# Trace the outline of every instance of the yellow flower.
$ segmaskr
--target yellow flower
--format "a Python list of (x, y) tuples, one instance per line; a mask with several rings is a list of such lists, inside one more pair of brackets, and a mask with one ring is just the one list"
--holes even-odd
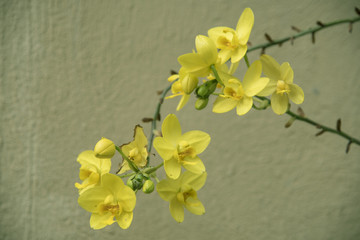
[(118, 176), (111, 174), (103, 174), (101, 181), (101, 185), (93, 188), (89, 189), (79, 196), (78, 202), (81, 207), (87, 211), (92, 213), (90, 220), (90, 226), (94, 229), (100, 229), (115, 222), (115, 219), (121, 228), (126, 229), (130, 226), (133, 216), (133, 212), (136, 202), (135, 194), (131, 188), (124, 185), (123, 181)]
[(216, 43), (216, 47), (220, 49), (219, 54), (219, 58), (221, 58), (221, 63), (226, 62), (230, 57), (232, 63), (238, 62), (246, 54), (247, 48), (247, 44), (254, 22), (254, 14), (250, 8), (246, 8), (241, 15), (239, 19), (235, 30), (231, 28), (227, 27), (216, 27), (209, 30), (208, 33), (209, 37)]
[(100, 179), (102, 175), (109, 172), (111, 167), (111, 159), (99, 158), (96, 157), (94, 151), (88, 150), (83, 152), (78, 156), (77, 161), (81, 164), (79, 176), (83, 183), (75, 183), (75, 187), (79, 189), (79, 194), (81, 194), (86, 190), (100, 184)]
[(102, 139), (98, 141), (94, 148), (95, 156), (101, 158), (111, 158), (114, 156), (115, 152), (115, 144), (110, 140), (106, 138), (102, 138)]
[(304, 100), (304, 93), (302, 89), (297, 85), (293, 83), (293, 79), (294, 75), (292, 68), (288, 62), (284, 62), (281, 66), (277, 63), (275, 59), (268, 55), (263, 55), (260, 57), (263, 67), (263, 71), (266, 76), (270, 78), (269, 82), (265, 89), (258, 94), (260, 96), (267, 96), (271, 95), (271, 105), (272, 109), (275, 113), (280, 115), (285, 113), (288, 109), (289, 99), (296, 104), (301, 104)]
[(218, 57), (218, 53), (216, 47), (214, 43), (211, 39), (206, 36), (198, 35), (195, 40), (195, 42), (197, 53), (190, 53), (182, 55), (178, 57), (178, 61), (186, 71), (197, 77), (204, 77), (208, 76), (211, 70), (210, 66), (216, 64)]
[(269, 78), (261, 78), (262, 67), (260, 61), (256, 59), (249, 68), (246, 73), (242, 85), (239, 80), (225, 73), (221, 73), (222, 78), (224, 82), (225, 86), (223, 90), (223, 94), (218, 97), (214, 103), (213, 108), (213, 112), (218, 113), (222, 113), (227, 112), (231, 110), (236, 107), (237, 114), (242, 115), (246, 114), (252, 107), (253, 103), (253, 99), (252, 97), (259, 93), (262, 89), (263, 90), (269, 81)]
[[(136, 166), (141, 167), (145, 167), (145, 166), (147, 162), (148, 153), (146, 147), (148, 142), (146, 137), (143, 131), (143, 128), (139, 125), (137, 125), (134, 130), (134, 141), (130, 142), (130, 143), (122, 145), (121, 148), (122, 152), (132, 161), (134, 162)], [(123, 173), (129, 170), (130, 170), (128, 163), (124, 158), (123, 161), (119, 174)]]
[(199, 175), (205, 171), (205, 167), (202, 161), (197, 155), (204, 151), (210, 142), (210, 137), (207, 133), (200, 131), (190, 131), (183, 134), (181, 132), (181, 127), (177, 117), (173, 114), (169, 114), (165, 119), (162, 125), (162, 137), (156, 137), (153, 144), (155, 148), (164, 161), (164, 168), (166, 173), (169, 178), (176, 179), (180, 176), (182, 166), (189, 171)]
[[(170, 82), (176, 81), (171, 85), (171, 90), (173, 95), (171, 95), (165, 98), (165, 99), (169, 99), (173, 98), (177, 96), (182, 96), (182, 97), (176, 109), (178, 111), (182, 109), (186, 104), (190, 98), (190, 93), (196, 88), (198, 81), (198, 79), (192, 75), (187, 72), (184, 68), (181, 68), (178, 74), (171, 75), (168, 79), (169, 83)], [(186, 90), (183, 89), (185, 88)]]
[(186, 170), (179, 178), (175, 180), (169, 178), (162, 180), (157, 184), (156, 188), (161, 198), (166, 201), (169, 201), (170, 203), (169, 209), (172, 216), (177, 222), (182, 222), (184, 219), (184, 207), (190, 212), (196, 215), (201, 215), (205, 213), (205, 209), (202, 203), (197, 197), (197, 191), (202, 188), (206, 181), (207, 173), (205, 172), (200, 175), (197, 175), (187, 171)]

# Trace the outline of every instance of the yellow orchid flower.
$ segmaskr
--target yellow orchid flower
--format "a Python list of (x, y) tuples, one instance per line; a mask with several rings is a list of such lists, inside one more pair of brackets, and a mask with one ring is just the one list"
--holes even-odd
[(241, 15), (239, 19), (235, 30), (231, 28), (227, 27), (219, 27), (211, 28), (208, 32), (209, 37), (216, 43), (216, 47), (220, 49), (219, 54), (219, 58), (221, 58), (221, 63), (225, 62), (231, 58), (231, 62), (234, 63), (240, 61), (247, 52), (247, 44), (254, 22), (254, 14), (250, 8), (246, 8)]
[(111, 166), (111, 159), (101, 158), (96, 157), (94, 151), (88, 150), (79, 154), (77, 160), (81, 165), (79, 174), (79, 178), (84, 182), (80, 183), (75, 183), (75, 187), (79, 189), (79, 194), (81, 194), (88, 189), (100, 184), (100, 179), (103, 174), (109, 173)]
[(304, 100), (304, 93), (302, 89), (297, 85), (293, 83), (294, 74), (292, 69), (289, 63), (285, 62), (281, 65), (273, 58), (268, 55), (263, 55), (260, 57), (263, 67), (263, 71), (266, 76), (270, 78), (268, 85), (257, 95), (262, 96), (267, 96), (271, 95), (271, 105), (272, 109), (275, 113), (280, 115), (285, 113), (287, 111), (289, 103), (289, 99), (296, 104), (301, 104)]
[(204, 77), (208, 76), (211, 71), (210, 65), (216, 65), (218, 58), (218, 53), (215, 44), (209, 37), (201, 35), (197, 35), (195, 41), (197, 53), (190, 53), (182, 55), (178, 57), (178, 61), (186, 71), (197, 77)]
[[(148, 142), (146, 137), (143, 131), (143, 129), (140, 125), (136, 125), (136, 126), (134, 130), (134, 140), (131, 142), (127, 144), (122, 145), (121, 148), (122, 152), (132, 161), (133, 161), (136, 166), (141, 167), (145, 167), (145, 166), (147, 162), (148, 153), (146, 147)], [(128, 163), (124, 158), (119, 172), (117, 173), (121, 174), (125, 172), (130, 170)]]
[(162, 123), (162, 137), (156, 137), (153, 144), (155, 148), (164, 161), (164, 168), (166, 173), (169, 178), (176, 179), (180, 176), (182, 165), (187, 170), (196, 174), (200, 174), (205, 171), (205, 167), (202, 161), (197, 155), (204, 151), (210, 142), (210, 137), (207, 133), (200, 131), (190, 131), (183, 134), (181, 132), (181, 127), (177, 117), (173, 114), (169, 114)]
[(173, 95), (171, 95), (167, 97), (164, 98), (166, 99), (170, 99), (178, 96), (182, 96), (181, 100), (180, 101), (177, 106), (176, 110), (178, 111), (182, 109), (186, 104), (190, 98), (190, 95), (185, 93), (185, 91), (183, 90), (181, 82), (178, 80), (180, 76), (177, 74), (173, 74), (175, 75), (171, 75), (167, 80), (171, 82), (176, 81), (172, 84), (171, 89)]
[(94, 229), (100, 229), (112, 224), (116, 221), (121, 228), (126, 229), (130, 226), (133, 218), (133, 209), (135, 208), (136, 198), (134, 191), (130, 187), (126, 186), (118, 176), (111, 174), (104, 174), (101, 179), (101, 185), (93, 188), (89, 189), (79, 196), (78, 200), (78, 204), (87, 211), (92, 213), (90, 220), (90, 226)]
[(222, 93), (215, 101), (213, 105), (213, 112), (218, 113), (222, 113), (227, 112), (231, 110), (236, 107), (236, 111), (238, 115), (243, 115), (247, 113), (252, 107), (253, 103), (253, 96), (257, 95), (261, 90), (263, 90), (268, 83), (270, 79), (260, 77), (262, 72), (262, 68), (260, 60), (255, 60), (252, 64), (247, 71), (244, 77), (243, 84), (239, 80), (229, 75), (224, 73), (220, 73), (224, 82), (225, 86)]
[(182, 222), (184, 219), (184, 207), (190, 212), (196, 215), (202, 215), (205, 213), (205, 209), (202, 203), (197, 197), (197, 191), (202, 188), (206, 181), (207, 173), (205, 172), (199, 175), (186, 171), (179, 178), (175, 180), (169, 178), (162, 180), (157, 184), (156, 188), (158, 193), (163, 200), (171, 202), (169, 207), (172, 217), (178, 222)]

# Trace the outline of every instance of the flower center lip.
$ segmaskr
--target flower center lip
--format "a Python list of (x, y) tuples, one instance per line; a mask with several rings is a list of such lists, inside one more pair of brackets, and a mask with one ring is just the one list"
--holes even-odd
[(194, 157), (196, 155), (195, 151), (191, 145), (188, 142), (184, 141), (179, 142), (179, 143), (175, 152), (175, 155), (179, 162), (181, 162), (183, 161), (185, 157), (189, 156)]
[(277, 94), (281, 94), (281, 95), (285, 93), (289, 93), (290, 92), (290, 88), (288, 84), (284, 81), (282, 80), (278, 80), (277, 83), (277, 87), (276, 92)]

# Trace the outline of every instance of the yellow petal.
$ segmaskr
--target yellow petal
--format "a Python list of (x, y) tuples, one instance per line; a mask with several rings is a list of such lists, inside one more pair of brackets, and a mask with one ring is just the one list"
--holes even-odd
[(239, 63), (240, 62), (235, 62), (237, 63), (231, 63), (231, 64), (230, 68), (228, 72), (230, 74), (234, 74), (234, 73), (238, 67)]
[(247, 42), (249, 38), (254, 22), (254, 15), (251, 9), (250, 8), (246, 8), (241, 15), (238, 21), (236, 29), (236, 32), (238, 36), (239, 42), (242, 45), (246, 45)]
[(130, 187), (126, 186), (122, 187), (124, 188), (116, 189), (116, 193), (115, 195), (117, 200), (121, 205), (124, 211), (131, 212), (135, 208), (136, 202), (136, 196), (134, 192)]
[(136, 125), (134, 132), (134, 141), (137, 147), (140, 149), (144, 148), (147, 144), (148, 142), (143, 130), (143, 129), (140, 125)]
[(199, 54), (195, 53), (187, 53), (189, 54), (185, 54), (178, 57), (178, 61), (188, 72), (193, 73), (203, 70), (207, 65), (204, 59)]
[(239, 102), (237, 106), (236, 111), (239, 116), (241, 116), (247, 113), (252, 108), (253, 102), (253, 101), (252, 97), (250, 97), (244, 96)]
[(177, 145), (178, 141), (181, 136), (181, 127), (179, 122), (175, 114), (169, 114), (164, 120), (162, 126), (162, 134), (164, 139), (175, 146)]
[(126, 172), (130, 170), (131, 170), (129, 166), (127, 161), (125, 160), (123, 160), (120, 171), (119, 170), (118, 174), (121, 174)]
[(101, 174), (109, 173), (109, 172), (111, 168), (111, 159), (101, 159), (100, 164), (100, 170)]
[(164, 168), (166, 173), (168, 177), (172, 179), (176, 179), (180, 176), (181, 170), (181, 164), (174, 158), (172, 158), (168, 159), (170, 160), (164, 161)]
[(213, 105), (213, 107), (212, 111), (216, 113), (222, 113), (227, 112), (231, 110), (237, 106), (238, 101), (235, 100), (231, 98), (218, 97), (215, 101)]
[(210, 135), (202, 131), (196, 130), (192, 130), (194, 131), (185, 132), (180, 139), (185, 141), (191, 145), (191, 147), (193, 147), (196, 152), (196, 154), (199, 154), (203, 152), (207, 147), (211, 140)]
[(279, 115), (283, 114), (287, 111), (288, 107), (288, 96), (285, 94), (281, 94), (273, 93), (272, 97), (271, 98), (271, 105), (272, 109), (275, 113)]
[(247, 45), (242, 45), (238, 46), (232, 53), (231, 58), (231, 63), (235, 63), (240, 61), (244, 56), (246, 53), (247, 49)]
[(122, 188), (125, 186), (123, 182), (119, 176), (112, 174), (108, 173), (103, 175), (102, 174), (101, 181), (101, 186), (105, 188), (107, 188), (111, 191), (114, 189)]
[(200, 200), (189, 197), (186, 201), (185, 204), (186, 209), (190, 212), (196, 215), (203, 215), (205, 213), (205, 209), (203, 205)]
[(137, 147), (134, 141), (131, 142), (127, 144), (122, 145), (121, 148), (121, 149), (126, 156), (129, 156), (131, 150)]
[(99, 214), (93, 213), (90, 218), (90, 224), (91, 228), (96, 229), (101, 229), (107, 226), (108, 225), (110, 225), (115, 221), (113, 220), (114, 216), (109, 212), (108, 212), (104, 214)]
[(181, 99), (178, 105), (176, 110), (178, 111), (182, 109), (186, 104), (190, 98), (190, 95), (186, 94), (184, 94)]
[(178, 222), (183, 222), (184, 218), (184, 211), (183, 206), (175, 197), (174, 199), (170, 201), (170, 207), (169, 205), (170, 212), (173, 218)]
[(290, 99), (290, 100), (296, 104), (301, 104), (304, 100), (304, 93), (302, 89), (298, 85), (294, 84), (289, 84), (290, 92), (289, 91), (288, 95)]
[(196, 48), (199, 55), (203, 58), (204, 62), (208, 65), (215, 64), (218, 56), (217, 49), (215, 44), (209, 37), (202, 35), (198, 35), (195, 40)]
[(168, 78), (169, 83), (170, 82), (172, 82), (178, 79), (179, 77), (179, 75), (178, 74), (174, 74), (172, 75)]
[(221, 59), (220, 64), (223, 64), (228, 61), (231, 57), (233, 53), (233, 50), (227, 49), (221, 49), (218, 54), (218, 57)]
[(89, 189), (85, 191), (80, 195), (78, 199), (78, 203), (81, 207), (87, 211), (92, 212), (97, 212), (97, 206), (104, 201), (104, 199), (108, 196), (112, 194), (108, 189), (98, 186), (100, 187), (94, 187)]
[(187, 185), (192, 186), (190, 187), (196, 191), (197, 191), (202, 188), (206, 181), (207, 175), (207, 173), (205, 172), (201, 174), (195, 174), (187, 171), (183, 173), (181, 181), (182, 183), (182, 185)]
[(255, 95), (262, 96), (267, 96), (271, 95), (276, 91), (277, 85), (277, 80), (274, 80), (270, 79), (270, 80), (264, 89)]
[(176, 197), (176, 195), (180, 188), (179, 184), (178, 183), (180, 182), (170, 179), (164, 179), (159, 182), (156, 187), (158, 193), (163, 200), (167, 201), (171, 201), (172, 199)]
[(78, 162), (82, 165), (87, 165), (95, 167), (96, 169), (100, 169), (100, 159), (96, 157), (94, 151), (90, 150), (86, 150), (88, 151), (82, 151), (84, 152), (80, 153), (77, 159)]
[(116, 219), (119, 226), (123, 229), (128, 229), (131, 224), (133, 217), (133, 212), (129, 212), (123, 211), (121, 214), (116, 216)]
[(195, 174), (201, 174), (205, 172), (205, 167), (203, 163), (199, 157), (193, 157), (195, 158), (187, 157), (183, 160), (183, 167), (187, 170)]
[(255, 60), (251, 65), (246, 72), (244, 77), (243, 86), (244, 91), (247, 96), (251, 96), (251, 97), (257, 94), (262, 90), (264, 89), (267, 84), (268, 84), (269, 80), (268, 78), (260, 78), (262, 72), (262, 68), (261, 61), (259, 60)]
[(281, 78), (280, 79), (284, 81), (288, 84), (289, 84), (293, 83), (294, 73), (289, 63), (288, 62), (284, 62), (280, 67), (281, 74)]
[(281, 78), (281, 74), (279, 62), (278, 64), (275, 59), (268, 55), (263, 54), (260, 58), (262, 65), (262, 69), (265, 75), (271, 79), (272, 80), (282, 80)]
[(231, 79), (234, 79), (235, 77), (228, 73), (223, 71), (218, 71), (218, 74), (222, 82), (226, 85), (228, 85), (228, 81)]
[(174, 151), (175, 151), (177, 142), (176, 142), (172, 144), (166, 141), (164, 138), (160, 137), (156, 137), (154, 140), (153, 145), (157, 152), (158, 152), (162, 159), (166, 160), (170, 159), (173, 155)]

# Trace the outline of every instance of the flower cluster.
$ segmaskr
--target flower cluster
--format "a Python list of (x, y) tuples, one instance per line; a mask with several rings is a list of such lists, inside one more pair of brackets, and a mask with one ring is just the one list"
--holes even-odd
[[(162, 137), (156, 137), (154, 141), (154, 146), (157, 151), (164, 161), (164, 169), (168, 178), (159, 182), (157, 186), (157, 190), (160, 196), (166, 201), (170, 202), (170, 210), (171, 214), (176, 221), (182, 222), (184, 218), (184, 207), (192, 213), (198, 215), (204, 214), (205, 210), (202, 204), (197, 198), (197, 191), (205, 184), (206, 176), (205, 167), (198, 155), (206, 149), (210, 141), (210, 137), (207, 133), (200, 131), (190, 131), (182, 134), (180, 123), (174, 114), (170, 114), (165, 119), (162, 125)], [(182, 167), (186, 170), (182, 174)]]
[[(281, 115), (287, 111), (289, 106), (289, 99), (296, 104), (301, 104), (304, 100), (304, 94), (302, 89), (297, 85), (293, 83), (293, 70), (287, 62), (280, 65), (275, 59), (268, 55), (262, 55), (259, 60), (255, 60), (250, 66), (247, 59), (247, 43), (249, 39), (254, 22), (254, 14), (250, 8), (246, 8), (241, 15), (235, 29), (228, 27), (216, 27), (209, 29), (208, 36), (200, 35), (196, 36), (195, 43), (197, 52), (190, 53), (182, 55), (177, 59), (181, 67), (178, 75), (173, 75), (169, 77), (169, 81), (177, 81), (173, 83), (172, 88), (173, 95), (167, 98), (171, 98), (179, 95), (183, 96), (177, 108), (178, 111), (185, 106), (189, 99), (192, 92), (195, 92), (197, 99), (195, 106), (199, 110), (204, 108), (208, 104), (208, 100), (211, 95), (218, 95), (213, 105), (213, 112), (218, 113), (222, 113), (227, 112), (235, 108), (238, 115), (245, 115), (254, 105), (254, 100), (260, 103), (263, 109), (267, 107), (264, 101), (271, 102), (271, 107), (274, 113)], [(244, 75), (243, 82), (233, 75), (237, 69), (239, 63), (244, 57), (248, 68)], [(203, 83), (199, 86), (199, 78), (206, 77)], [(220, 94), (214, 91), (220, 86)], [(271, 100), (267, 99), (266, 96), (271, 96)], [(230, 67), (226, 64), (230, 61)]]
[(75, 187), (79, 189), (79, 195), (78, 202), (81, 207), (92, 213), (90, 220), (90, 226), (94, 229), (100, 229), (115, 222), (115, 219), (120, 227), (124, 229), (128, 228), (132, 222), (133, 210), (136, 203), (136, 199), (134, 191), (129, 187), (124, 185), (123, 181), (118, 176), (109, 173), (111, 165), (111, 159), (115, 153), (115, 145), (110, 139), (102, 138), (95, 146), (94, 151), (90, 150), (82, 152), (78, 157), (78, 162), (81, 164), (79, 177), (83, 182), (82, 184), (76, 183)]
[[(78, 161), (81, 165), (79, 176), (82, 182), (74, 184), (79, 191), (78, 203), (85, 210), (92, 213), (90, 220), (90, 226), (94, 229), (100, 229), (116, 221), (121, 228), (125, 229), (129, 227), (133, 218), (133, 212), (136, 202), (136, 193), (140, 188), (145, 193), (151, 193), (156, 188), (151, 178), (158, 180), (157, 191), (162, 199), (170, 202), (170, 212), (176, 221), (182, 222), (184, 217), (184, 207), (192, 213), (199, 215), (204, 213), (205, 209), (197, 197), (197, 191), (204, 185), (206, 178), (205, 166), (197, 155), (204, 151), (210, 141), (210, 136), (206, 133), (199, 131), (192, 131), (182, 134), (180, 124), (175, 114), (170, 114), (165, 119), (162, 125), (162, 136), (155, 137), (154, 146), (163, 159), (163, 163), (155, 167), (148, 166), (148, 153), (147, 148), (148, 141), (140, 124), (135, 127), (133, 141), (118, 147), (109, 139), (103, 138), (96, 144), (94, 150), (87, 150), (78, 155)], [(122, 155), (123, 161), (116, 175), (109, 173), (111, 166), (111, 159), (114, 155), (116, 150)], [(167, 179), (159, 181), (155, 173), (157, 169), (164, 165)], [(128, 177), (126, 185), (122, 181), (123, 177)], [(182, 173), (181, 166), (188, 170)]]
[[(152, 193), (155, 188), (154, 179), (157, 183), (156, 190), (162, 199), (169, 202), (170, 215), (178, 222), (182, 222), (184, 218), (184, 208), (196, 215), (201, 215), (205, 213), (205, 208), (196, 193), (204, 186), (207, 176), (205, 167), (199, 156), (207, 147), (210, 142), (209, 134), (196, 130), (183, 133), (178, 119), (175, 114), (170, 114), (164, 119), (160, 132), (156, 128), (156, 119), (151, 119), (153, 123), (151, 136), (149, 142), (140, 125), (135, 126), (133, 142), (117, 146), (109, 139), (103, 138), (96, 144), (94, 150), (88, 150), (81, 153), (76, 160), (81, 164), (79, 176), (82, 182), (74, 185), (79, 191), (78, 203), (81, 207), (92, 214), (90, 220), (90, 226), (95, 229), (100, 229), (116, 221), (121, 228), (125, 229), (129, 227), (133, 218), (133, 212), (136, 202), (136, 194), (141, 188), (144, 193)], [(213, 27), (208, 32), (208, 36), (200, 35), (196, 36), (195, 41), (196, 51), (179, 56), (178, 61), (181, 66), (179, 73), (169, 77), (168, 81), (172, 82), (171, 89), (173, 94), (165, 99), (181, 96), (177, 111), (185, 106), (193, 92), (198, 97), (194, 107), (199, 110), (206, 107), (211, 96), (216, 96), (212, 109), (213, 113), (224, 113), (236, 109), (236, 113), (240, 116), (249, 112), (252, 108), (265, 109), (271, 104), (272, 111), (280, 115), (288, 111), (289, 105), (289, 99), (296, 104), (301, 104), (304, 100), (303, 90), (297, 85), (293, 83), (294, 73), (288, 62), (280, 64), (269, 55), (264, 55), (250, 64), (247, 57), (247, 45), (254, 22), (254, 16), (251, 8), (246, 8), (241, 15), (235, 29), (228, 27)], [(116, 150), (120, 152), (123, 160), (116, 174), (110, 174), (111, 162)], [(241, 80), (234, 76), (241, 59), (245, 59), (248, 68)], [(155, 167), (150, 165), (151, 148), (152, 144), (162, 159), (161, 163)], [(157, 178), (156, 171), (163, 166), (167, 177), (161, 181)], [(125, 186), (122, 178), (128, 178)], [(155, 116), (159, 116), (159, 105)]]

